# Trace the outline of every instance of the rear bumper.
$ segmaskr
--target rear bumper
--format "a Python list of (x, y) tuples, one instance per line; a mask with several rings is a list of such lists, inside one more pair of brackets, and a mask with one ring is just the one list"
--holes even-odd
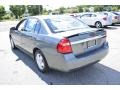
[(87, 65), (98, 61), (102, 59), (107, 55), (109, 46), (108, 47), (108, 43), (105, 43), (105, 45), (97, 50), (94, 51), (84, 55), (80, 56), (76, 58), (75, 56), (71, 54), (67, 55), (64, 55), (64, 60), (61, 60), (61, 64), (62, 68), (61, 67), (60, 68), (58, 64), (58, 67), (55, 68), (54, 66), (54, 69), (58, 68), (57, 69), (61, 71), (68, 72), (74, 69), (80, 68)]
[(116, 24), (120, 22), (118, 19), (115, 19), (111, 21), (113, 22), (111, 23)]
[(112, 25), (112, 21), (103, 21), (102, 24), (103, 26), (107, 26)]

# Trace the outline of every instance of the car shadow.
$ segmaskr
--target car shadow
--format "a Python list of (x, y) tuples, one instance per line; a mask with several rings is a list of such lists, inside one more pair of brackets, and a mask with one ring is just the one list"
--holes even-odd
[[(107, 27), (103, 27), (103, 29), (110, 30), (116, 30), (118, 28), (111, 26), (105, 26)], [(97, 28), (92, 26), (91, 26), (91, 28)]]
[(117, 27), (109, 26), (105, 27), (104, 28), (104, 29), (109, 30), (114, 30), (119, 29)]
[(112, 25), (115, 26), (120, 26), (120, 24), (114, 24), (116, 25)]
[(54, 70), (50, 70), (48, 73), (44, 73), (44, 74), (39, 71), (36, 64), (34, 60), (24, 53), (18, 50), (13, 50), (13, 53), (17, 55), (18, 57), (19, 58), (15, 61), (17, 62), (21, 61), (20, 60), (27, 66), (35, 73), (39, 76), (40, 80), (41, 79), (49, 85), (97, 85), (95, 84), (102, 85), (106, 85), (110, 84), (108, 85), (115, 84), (116, 85), (120, 84), (120, 72), (117, 71), (113, 69), (99, 63), (98, 63), (94, 65), (90, 65), (92, 66), (82, 68), (71, 72), (68, 72), (66, 73)]

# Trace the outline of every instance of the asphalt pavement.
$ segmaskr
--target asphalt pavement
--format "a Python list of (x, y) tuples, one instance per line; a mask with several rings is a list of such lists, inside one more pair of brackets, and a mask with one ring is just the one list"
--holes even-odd
[(110, 47), (109, 53), (103, 60), (98, 63), (94, 65), (82, 68), (68, 73), (60, 72), (55, 70), (51, 70), (51, 71), (45, 74), (42, 74), (38, 69), (35, 62), (27, 55), (19, 50), (16, 50), (12, 51), (10, 47), (9, 34), (9, 28), (16, 25), (17, 21), (9, 21), (5, 22), (0, 22), (0, 84), (40, 84), (38, 85), (45, 84), (62, 85), (66, 84), (68, 85), (72, 84), (77, 85), (110, 85), (112, 84), (117, 85), (115, 84), (120, 85), (120, 25), (110, 26), (104, 29), (108, 30), (107, 31), (107, 39), (109, 43), (109, 47)]

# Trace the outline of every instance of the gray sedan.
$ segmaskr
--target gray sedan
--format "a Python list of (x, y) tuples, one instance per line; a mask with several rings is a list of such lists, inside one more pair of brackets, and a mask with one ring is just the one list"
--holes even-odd
[(99, 61), (105, 57), (107, 55), (108, 51), (108, 43), (106, 40), (106, 31), (103, 29), (96, 29), (91, 28), (74, 17), (62, 15), (53, 15), (55, 16), (49, 15), (51, 16), (38, 16), (28, 17), (20, 21), (17, 25), (18, 26), (12, 27), (10, 29), (10, 33), (9, 35), (11, 44), (11, 48), (14, 49), (18, 48), (31, 56), (36, 62), (40, 71), (45, 72), (49, 70), (50, 68), (55, 69), (66, 72), (91, 64)]

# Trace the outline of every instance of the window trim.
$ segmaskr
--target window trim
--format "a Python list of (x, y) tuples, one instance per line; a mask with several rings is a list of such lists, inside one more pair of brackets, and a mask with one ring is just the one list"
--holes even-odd
[(25, 28), (27, 23), (27, 19), (24, 19), (20, 21), (16, 26), (16, 30), (18, 30), (19, 26), (26, 20), (25, 25), (24, 23), (24, 28)]
[(91, 14), (91, 17), (97, 17), (97, 15), (95, 14)]
[(89, 15), (91, 18), (91, 15), (89, 14), (85, 14), (81, 16), (81, 18), (85, 16), (85, 15)]
[(40, 27), (37, 33), (38, 34), (42, 34), (40, 32), (41, 28), (41, 24), (40, 20), (37, 19), (37, 22), (35, 26), (34, 32), (35, 34), (35, 30), (38, 22), (40, 25)]
[[(47, 26), (52, 33), (57, 33), (64, 32), (66, 31), (57, 31), (57, 32), (51, 29), (50, 28), (46, 22), (44, 18), (44, 21)], [(75, 17), (71, 17), (81, 22), (87, 26), (88, 28), (89, 26), (87, 24), (80, 20)], [(68, 31), (70, 30), (65, 30)]]

